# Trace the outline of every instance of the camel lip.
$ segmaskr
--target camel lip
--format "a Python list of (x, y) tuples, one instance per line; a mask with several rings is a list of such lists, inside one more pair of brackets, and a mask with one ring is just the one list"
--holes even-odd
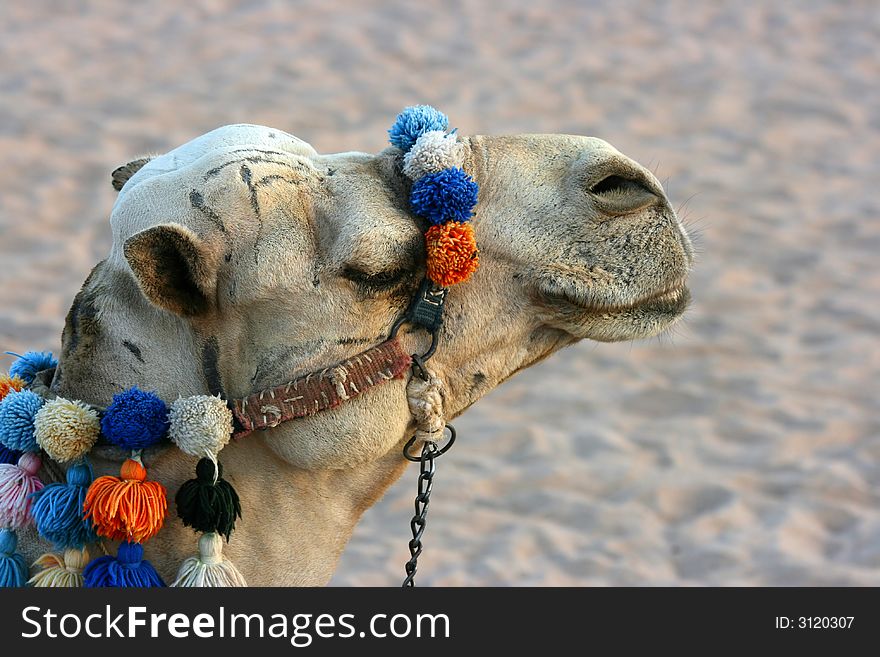
[(691, 300), (691, 294), (689, 288), (683, 284), (676, 288), (644, 300), (632, 308), (648, 310), (656, 310), (661, 313), (673, 315), (677, 316), (684, 312)]
[(655, 310), (665, 313), (676, 313), (683, 312), (690, 300), (691, 296), (685, 279), (681, 278), (641, 297), (634, 301), (626, 303), (612, 303), (598, 301), (573, 294), (564, 289), (557, 292), (546, 295), (545, 302), (555, 306), (562, 306), (569, 310), (576, 309), (581, 312), (586, 311), (591, 313), (612, 314), (635, 310)]
[(690, 291), (684, 283), (664, 289), (641, 298), (635, 302), (623, 305), (591, 306), (586, 309), (605, 314), (616, 314), (631, 311), (639, 311), (643, 313), (652, 313), (677, 316), (684, 311), (691, 299)]
[(630, 305), (623, 308), (624, 310), (652, 305), (657, 305), (673, 307), (679, 305), (682, 300), (688, 301), (690, 297), (690, 292), (685, 283), (681, 281), (678, 283), (656, 292), (645, 297)]

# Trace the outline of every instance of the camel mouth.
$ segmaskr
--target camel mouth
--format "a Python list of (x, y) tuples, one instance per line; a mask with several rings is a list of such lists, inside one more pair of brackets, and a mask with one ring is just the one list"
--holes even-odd
[(634, 303), (614, 310), (623, 310), (656, 308), (664, 312), (683, 312), (691, 299), (690, 290), (683, 281), (642, 298)]
[(691, 300), (690, 290), (686, 285), (680, 284), (651, 294), (631, 303), (617, 304), (589, 303), (585, 305), (578, 303), (574, 304), (582, 311), (599, 314), (603, 316), (617, 316), (629, 313), (668, 315), (678, 316), (682, 314)]
[(663, 314), (672, 315), (676, 318), (682, 315), (688, 306), (691, 300), (691, 294), (689, 289), (686, 285), (682, 284), (672, 289), (643, 300), (633, 307), (646, 311), (654, 310), (657, 314)]
[(544, 285), (539, 293), (544, 305), (561, 306), (597, 314), (612, 314), (655, 308), (668, 312), (679, 308), (683, 311), (690, 300), (690, 292), (683, 277), (641, 296), (632, 301), (615, 299), (613, 294), (601, 293), (587, 289), (575, 281), (555, 279), (550, 285)]
[(581, 285), (554, 285), (552, 290), (541, 290), (540, 303), (551, 313), (548, 323), (564, 330), (577, 337), (609, 342), (646, 338), (659, 334), (668, 328), (683, 315), (691, 300), (691, 293), (684, 280), (680, 279), (641, 296), (632, 301), (622, 302), (615, 299), (603, 299), (598, 295), (585, 293)]

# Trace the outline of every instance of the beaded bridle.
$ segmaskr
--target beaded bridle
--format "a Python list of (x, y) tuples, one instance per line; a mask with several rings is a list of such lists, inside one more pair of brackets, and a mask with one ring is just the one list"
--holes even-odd
[[(464, 149), (442, 112), (425, 105), (405, 108), (389, 131), (390, 143), (403, 151), (402, 172), (413, 182), (409, 201), (414, 213), (430, 222), (426, 235), (426, 275), (406, 312), (394, 324), (386, 341), (340, 363), (240, 399), (228, 400), (206, 394), (178, 399), (169, 406), (155, 394), (133, 387), (116, 395), (106, 409), (58, 397), (48, 389), (57, 363), (50, 353), (29, 352), (18, 358), (0, 384), (0, 586), (165, 586), (160, 576), (144, 558), (142, 544), (162, 528), (167, 510), (167, 492), (160, 482), (149, 481), (140, 453), (168, 438), (185, 453), (199, 457), (195, 478), (184, 483), (174, 497), (182, 523), (201, 533), (198, 555), (184, 561), (172, 586), (246, 586), (245, 579), (221, 552), (223, 536), (228, 541), (241, 512), (238, 494), (223, 477), (218, 455), (229, 440), (335, 407), (373, 387), (413, 372), (406, 389), (417, 430), (403, 448), (404, 457), (421, 464), (404, 586), (413, 586), (437, 458), (453, 445), (456, 431), (442, 419), (441, 382), (426, 366), (438, 347), (448, 287), (466, 281), (479, 266), (478, 251), (470, 219), (477, 201), (478, 185), (463, 169)], [(16, 553), (16, 530), (31, 524), (63, 554), (49, 553), (36, 560), (40, 570), (32, 578), (22, 556)], [(94, 477), (86, 455), (100, 441), (131, 451), (118, 476)], [(407, 324), (430, 333), (431, 344), (423, 354), (407, 354), (399, 343), (399, 330)], [(43, 483), (38, 476), (43, 456), (68, 465), (65, 482)], [(87, 545), (103, 538), (121, 541), (116, 556), (105, 554), (88, 562)]]

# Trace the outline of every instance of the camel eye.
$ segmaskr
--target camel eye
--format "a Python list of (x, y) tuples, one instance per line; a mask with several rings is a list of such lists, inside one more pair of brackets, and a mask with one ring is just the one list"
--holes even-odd
[(368, 273), (352, 267), (348, 267), (342, 272), (344, 277), (364, 288), (374, 291), (380, 291), (390, 289), (401, 283), (406, 273), (404, 269), (386, 271), (377, 273)]

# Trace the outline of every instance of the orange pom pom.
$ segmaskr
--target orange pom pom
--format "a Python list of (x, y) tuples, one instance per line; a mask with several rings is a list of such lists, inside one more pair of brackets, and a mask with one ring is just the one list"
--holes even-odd
[(448, 222), (430, 227), (426, 234), (427, 262), (427, 275), (430, 280), (439, 285), (446, 287), (466, 281), (479, 265), (477, 244), (473, 226), (467, 222)]
[(167, 509), (167, 491), (159, 482), (146, 481), (146, 471), (142, 464), (135, 460), (129, 459), (122, 464), (119, 478), (111, 476), (103, 476), (96, 479), (88, 489), (84, 505), (85, 517), (92, 520), (97, 534), (110, 539), (141, 543), (154, 536), (162, 527)]
[(26, 385), (26, 382), (18, 376), (11, 377), (7, 375), (0, 375), (0, 400), (6, 397), (7, 394), (12, 391), (22, 391)]

